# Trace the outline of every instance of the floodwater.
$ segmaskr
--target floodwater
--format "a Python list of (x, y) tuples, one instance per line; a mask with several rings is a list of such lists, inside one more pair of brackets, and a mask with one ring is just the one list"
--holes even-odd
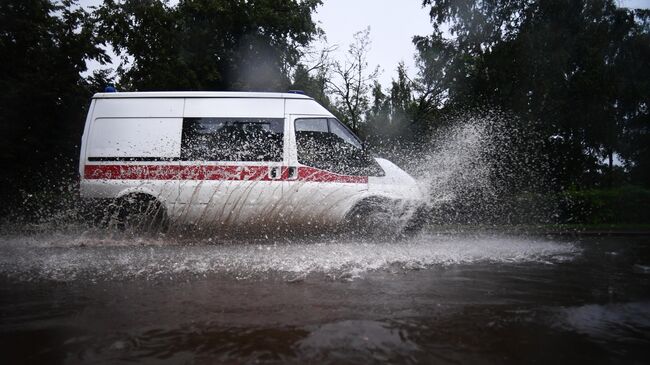
[(397, 363), (646, 363), (650, 361), (650, 236), (622, 237), (567, 237), (448, 234), (428, 233), (409, 239), (387, 242), (337, 237), (301, 239), (218, 240), (214, 239), (122, 238), (96, 234), (33, 234), (0, 235), (0, 362), (5, 364), (152, 363)]

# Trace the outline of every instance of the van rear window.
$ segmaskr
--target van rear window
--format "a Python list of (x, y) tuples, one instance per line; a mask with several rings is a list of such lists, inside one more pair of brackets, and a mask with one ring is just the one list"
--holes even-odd
[(183, 122), (181, 146), (181, 159), (189, 161), (283, 161), (283, 147), (284, 119), (258, 118), (185, 118)]

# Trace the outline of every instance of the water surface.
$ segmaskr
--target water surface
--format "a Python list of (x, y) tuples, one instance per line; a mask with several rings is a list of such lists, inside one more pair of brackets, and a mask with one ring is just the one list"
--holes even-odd
[(494, 363), (548, 362), (646, 363), (650, 350), (650, 237), (563, 238), (489, 235), (439, 235), (431, 233), (399, 241), (365, 240), (338, 237), (228, 240), (216, 239), (122, 238), (106, 234), (57, 234), (6, 234), (0, 237), (0, 350), (5, 363), (124, 363), (138, 361), (161, 363), (305, 363), (377, 363), (381, 362)]

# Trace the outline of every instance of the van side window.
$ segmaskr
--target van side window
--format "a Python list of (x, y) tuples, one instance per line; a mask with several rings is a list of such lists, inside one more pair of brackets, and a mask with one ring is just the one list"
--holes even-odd
[(344, 126), (336, 119), (330, 118), (328, 123), (330, 131), (340, 139), (336, 142), (346, 145), (353, 146), (358, 149), (363, 149), (362, 145), (358, 138), (348, 129)]
[(359, 139), (348, 129), (337, 120), (333, 118), (302, 118), (295, 121), (295, 125), (298, 159), (301, 164), (345, 175), (380, 176), (384, 174), (374, 159), (366, 154)]
[(181, 159), (192, 161), (283, 161), (283, 145), (284, 119), (258, 118), (184, 118), (181, 142)]

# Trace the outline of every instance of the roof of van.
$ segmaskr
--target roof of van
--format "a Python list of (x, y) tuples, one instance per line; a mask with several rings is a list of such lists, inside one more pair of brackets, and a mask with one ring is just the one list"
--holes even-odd
[(104, 98), (277, 98), (300, 99), (313, 99), (307, 95), (296, 93), (257, 92), (240, 92), (194, 91), (188, 92), (166, 91), (164, 92), (120, 92), (98, 93), (93, 95), (93, 99)]

